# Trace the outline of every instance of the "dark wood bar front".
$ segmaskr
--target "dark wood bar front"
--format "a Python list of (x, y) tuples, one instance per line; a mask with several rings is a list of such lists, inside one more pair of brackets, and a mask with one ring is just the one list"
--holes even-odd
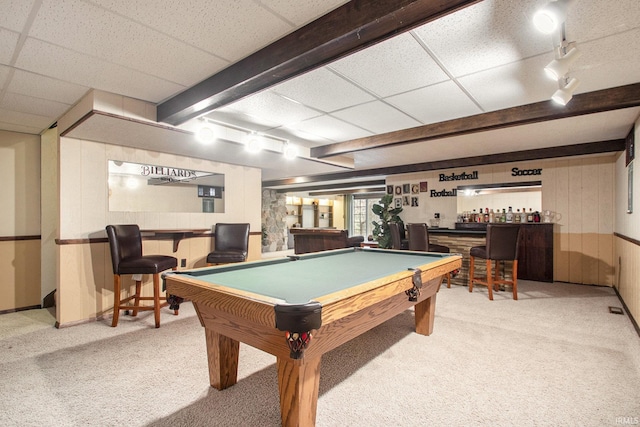
[[(521, 233), (518, 260), (518, 279), (553, 282), (553, 223), (528, 223), (521, 225)], [(468, 282), (469, 262), (469, 251), (471, 247), (485, 245), (486, 235), (486, 224), (473, 224), (485, 229), (429, 229), (430, 242), (450, 247), (451, 253), (460, 253), (462, 257), (462, 268), (458, 276), (451, 280), (453, 284), (466, 286)], [(511, 276), (510, 263), (506, 263), (506, 274)], [(483, 274), (484, 265), (477, 265), (476, 269)]]

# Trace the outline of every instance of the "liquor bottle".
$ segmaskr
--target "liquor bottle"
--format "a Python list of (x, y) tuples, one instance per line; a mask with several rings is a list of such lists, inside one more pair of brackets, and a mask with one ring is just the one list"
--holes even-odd
[(524, 208), (522, 209), (521, 218), (521, 223), (526, 223), (527, 221), (526, 209)]
[(520, 223), (521, 221), (521, 216), (520, 211), (518, 208), (517, 211), (514, 215), (514, 222), (516, 223)]
[(488, 223), (490, 219), (489, 210), (488, 208), (485, 208), (484, 219), (484, 223)]
[(476, 222), (477, 220), (477, 216), (476, 209), (473, 209), (469, 222)]
[(540, 215), (538, 211), (535, 211), (533, 215), (533, 220), (535, 223), (539, 223), (541, 219)]
[(505, 223), (506, 221), (506, 211), (503, 207), (501, 217), (500, 216), (500, 221), (501, 223)]
[(508, 211), (506, 214), (506, 222), (508, 223), (512, 223), (513, 221), (513, 214), (512, 207), (510, 206), (508, 207)]
[(528, 223), (532, 223), (533, 221), (533, 214), (532, 209), (531, 207), (527, 216), (527, 221)]
[(495, 214), (493, 209), (492, 208), (489, 214), (489, 221), (490, 223), (494, 223), (495, 221)]

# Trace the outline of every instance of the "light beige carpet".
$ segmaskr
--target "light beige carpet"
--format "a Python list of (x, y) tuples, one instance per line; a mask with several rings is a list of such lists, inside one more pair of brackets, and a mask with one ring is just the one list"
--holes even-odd
[[(640, 339), (627, 316), (610, 314), (607, 306), (622, 306), (612, 289), (554, 283), (520, 282), (520, 301), (512, 301), (509, 293), (499, 292), (492, 303), (483, 287), (470, 294), (466, 287), (442, 288), (438, 295), (434, 333), (428, 337), (414, 334), (413, 311), (406, 312), (323, 357), (317, 417), (317, 426), (617, 426), (640, 418)], [(53, 328), (53, 319), (47, 309), (0, 315), (0, 426), (280, 426), (275, 357), (241, 344), (239, 382), (223, 392), (209, 388), (204, 333), (190, 304), (184, 304), (179, 317), (163, 312), (161, 329), (154, 329), (151, 312), (136, 319), (124, 315), (117, 329), (109, 327), (109, 319), (59, 330)]]

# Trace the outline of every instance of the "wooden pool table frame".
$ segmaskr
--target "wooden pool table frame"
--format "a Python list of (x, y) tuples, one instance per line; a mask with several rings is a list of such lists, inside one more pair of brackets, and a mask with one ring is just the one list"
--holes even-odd
[[(292, 357), (283, 332), (275, 327), (276, 323), (275, 305), (282, 304), (281, 300), (204, 282), (186, 274), (170, 274), (165, 277), (167, 292), (192, 301), (201, 323), (205, 330), (211, 386), (220, 391), (237, 383), (239, 343), (242, 342), (276, 356), (282, 424), (286, 426), (314, 426), (319, 389), (321, 355), (377, 326), (413, 306), (415, 311), (415, 325), (417, 334), (430, 335), (433, 330), (436, 298), (442, 279), (446, 273), (461, 267), (461, 255), (451, 255), (418, 267), (422, 281), (422, 287), (416, 301), (410, 301), (405, 292), (413, 288), (413, 271), (405, 271), (384, 277), (315, 299), (322, 307), (320, 327), (312, 332), (313, 337), (303, 356), (297, 360)], [(241, 264), (245, 268), (273, 261), (265, 260)], [(360, 250), (378, 250), (357, 248), (323, 252), (324, 253)]]

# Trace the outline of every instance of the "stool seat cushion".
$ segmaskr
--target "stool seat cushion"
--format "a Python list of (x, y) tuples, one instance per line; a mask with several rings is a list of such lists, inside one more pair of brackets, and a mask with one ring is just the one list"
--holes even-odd
[(229, 263), (244, 262), (247, 257), (247, 251), (221, 250), (217, 250), (213, 252), (208, 254), (206, 261), (207, 263), (214, 264)]
[(485, 246), (475, 246), (470, 249), (470, 256), (485, 259), (487, 259), (487, 247)]
[(446, 253), (450, 253), (450, 248), (446, 246), (437, 244), (433, 244), (429, 243), (429, 252)]
[(118, 270), (118, 274), (156, 274), (166, 270), (172, 269), (177, 267), (177, 259), (174, 257), (162, 255), (144, 255), (146, 256), (123, 258), (119, 263)]
[(348, 247), (359, 247), (361, 242), (365, 241), (364, 240), (364, 236), (353, 236), (347, 238), (347, 243)]

